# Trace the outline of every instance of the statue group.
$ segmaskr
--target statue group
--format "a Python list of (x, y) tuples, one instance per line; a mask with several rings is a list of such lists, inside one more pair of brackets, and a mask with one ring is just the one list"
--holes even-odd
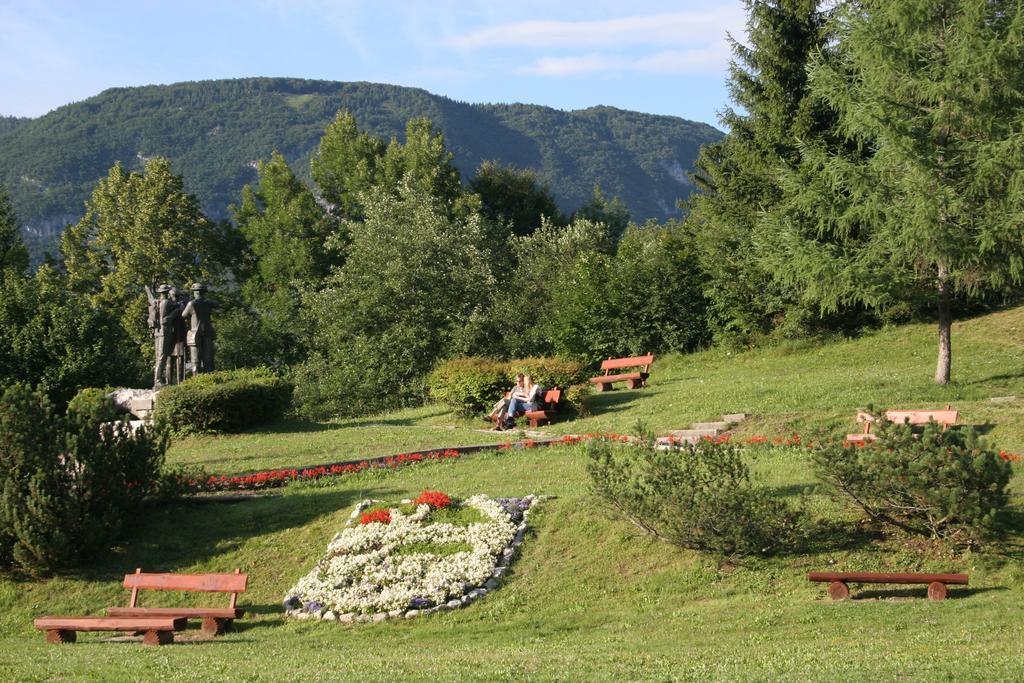
[(207, 286), (198, 283), (191, 286), (192, 298), (187, 303), (180, 301), (178, 291), (175, 287), (165, 284), (158, 286), (155, 298), (147, 286), (146, 290), (149, 300), (148, 324), (155, 337), (154, 389), (183, 381), (187, 374), (192, 375), (214, 371), (214, 343), (215, 333), (212, 323), (212, 311), (220, 306), (216, 301), (206, 298)]

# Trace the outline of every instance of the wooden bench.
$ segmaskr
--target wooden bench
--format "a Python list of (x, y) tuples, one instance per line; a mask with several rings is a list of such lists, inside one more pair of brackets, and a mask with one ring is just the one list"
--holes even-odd
[(528, 419), (529, 427), (534, 428), (550, 422), (558, 412), (561, 398), (561, 390), (556, 387), (546, 392), (543, 398), (543, 407), (538, 410), (525, 412), (524, 416)]
[[(202, 618), (202, 632), (208, 635), (218, 635), (231, 627), (233, 620), (244, 616), (244, 610), (236, 607), (238, 593), (246, 591), (248, 574), (241, 574), (239, 568), (232, 573), (188, 574), (160, 573), (145, 573), (139, 568), (135, 573), (125, 575), (123, 585), (132, 590), (128, 607), (111, 607), (105, 610), (109, 617)], [(160, 608), (138, 607), (138, 590), (172, 590), (232, 593), (226, 608), (207, 607), (193, 608), (180, 607)]]
[(947, 595), (947, 584), (968, 585), (968, 574), (897, 573), (855, 572), (809, 572), (808, 579), (813, 582), (829, 582), (828, 593), (833, 600), (842, 600), (850, 597), (848, 583), (886, 583), (909, 584), (928, 584), (927, 594), (930, 600), (944, 600)]
[[(884, 413), (886, 419), (894, 423), (915, 426), (927, 425), (931, 420), (942, 426), (942, 431), (946, 430), (948, 426), (956, 424), (958, 417), (958, 412), (947, 405), (946, 410), (889, 410)], [(864, 427), (861, 433), (847, 435), (846, 440), (852, 443), (873, 441), (877, 439), (877, 435), (870, 433), (871, 425), (878, 419), (873, 415), (864, 411), (858, 411), (856, 418), (858, 423), (863, 423)]]
[(143, 633), (143, 643), (147, 645), (161, 645), (173, 642), (173, 632), (183, 630), (187, 624), (187, 619), (183, 617), (80, 617), (46, 616), (34, 620), (34, 628), (46, 631), (45, 642), (57, 644), (77, 642), (76, 631), (121, 631)]
[[(597, 391), (602, 392), (612, 389), (612, 383), (624, 381), (630, 389), (636, 389), (645, 385), (649, 375), (649, 369), (654, 359), (653, 353), (643, 356), (614, 359), (610, 358), (602, 362), (601, 367), (605, 374), (601, 376), (591, 378), (590, 382), (596, 384)], [(643, 371), (639, 371), (615, 374), (610, 374), (610, 371), (643, 366)]]

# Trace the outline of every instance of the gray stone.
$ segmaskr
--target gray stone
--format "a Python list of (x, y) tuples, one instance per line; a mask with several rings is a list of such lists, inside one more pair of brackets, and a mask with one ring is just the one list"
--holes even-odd
[(313, 616), (311, 613), (307, 612), (301, 612), (295, 617), (301, 620), (307, 620), (312, 618)]
[(404, 618), (409, 619), (413, 618), (419, 615), (420, 611), (412, 609), (404, 613)]
[(356, 614), (349, 612), (351, 613), (346, 613), (339, 615), (338, 620), (339, 622), (344, 623), (350, 624), (356, 621)]
[(496, 567), (492, 573), (492, 577), (496, 579), (504, 578), (507, 573), (508, 569), (507, 567)]
[(399, 610), (393, 610), (388, 612), (387, 613), (387, 617), (390, 618), (397, 618), (401, 616), (403, 611)]
[(480, 596), (481, 597), (486, 596), (488, 592), (488, 588), (478, 588), (477, 591), (479, 592)]
[(485, 586), (486, 590), (494, 590), (499, 587), (499, 583), (495, 578), (491, 578), (486, 581)]
[(690, 428), (698, 430), (708, 430), (723, 431), (729, 428), (730, 423), (726, 421), (716, 421), (712, 422), (701, 422), (693, 423)]
[(473, 599), (477, 599), (484, 596), (487, 592), (483, 590), (478, 588), (470, 592), (470, 593), (467, 595)]
[(513, 545), (517, 545), (521, 544), (525, 536), (525, 529), (516, 532), (515, 536), (514, 536), (512, 541)]
[(460, 607), (462, 603), (459, 599), (452, 599), (445, 604), (448, 609), (454, 609)]
[(332, 611), (328, 610), (320, 617), (324, 620), (333, 621), (337, 619), (337, 615)]
[(461, 606), (466, 606), (473, 602), (475, 598), (468, 594), (463, 596), (460, 600)]
[(734, 414), (730, 414), (722, 415), (722, 420), (730, 424), (734, 424), (745, 421), (748, 415), (744, 413), (736, 413)]
[(1005, 403), (1017, 401), (1017, 397), (1013, 395), (1009, 396), (1005, 396), (991, 397), (988, 401), (995, 403)]
[(387, 613), (380, 612), (372, 615), (371, 620), (372, 623), (380, 623), (385, 621), (388, 617)]
[(368, 623), (372, 620), (372, 616), (367, 614), (358, 614), (355, 618), (355, 623)]

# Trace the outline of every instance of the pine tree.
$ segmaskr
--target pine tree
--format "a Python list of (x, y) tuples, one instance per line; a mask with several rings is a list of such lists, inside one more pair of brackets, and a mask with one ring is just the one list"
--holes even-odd
[(721, 119), (730, 131), (722, 141), (702, 148), (693, 178), (700, 191), (690, 202), (691, 213), (687, 221), (696, 235), (701, 264), (709, 278), (704, 288), (718, 340), (744, 344), (783, 325), (799, 326), (805, 316), (792, 290), (776, 280), (761, 262), (761, 245), (755, 240), (761, 215), (776, 205), (784, 196), (779, 180), (780, 168), (799, 162), (798, 141), (828, 135), (835, 123), (832, 114), (807, 96), (806, 65), (811, 54), (828, 43), (825, 16), (817, 0), (747, 0), (749, 47), (732, 39), (734, 59), (730, 66), (729, 89), (737, 108), (726, 108)]
[[(1016, 0), (867, 0), (843, 6), (836, 18), (842, 60), (815, 59), (810, 70), (811, 90), (838, 113), (840, 131), (856, 146), (870, 148), (871, 153), (853, 157), (810, 143), (802, 154), (816, 170), (816, 180), (799, 187), (798, 208), (776, 223), (778, 239), (786, 246), (796, 267), (789, 268), (791, 282), (802, 285), (827, 310), (853, 301), (875, 307), (925, 291), (938, 315), (938, 343), (935, 383), (944, 384), (951, 378), (951, 298), (956, 292), (974, 296), (1019, 285), (1024, 277), (1024, 60), (1024, 6)], [(840, 236), (839, 244), (822, 246), (821, 235)]]
[(241, 205), (234, 208), (236, 224), (247, 240), (252, 254), (252, 264), (243, 284), (243, 294), (247, 303), (259, 316), (266, 340), (271, 340), (279, 352), (276, 362), (290, 362), (301, 356), (303, 334), (300, 309), (301, 293), (318, 289), (332, 266), (339, 262), (341, 246), (338, 223), (318, 205), (312, 193), (296, 176), (282, 155), (274, 151), (270, 160), (259, 165), (259, 183), (256, 188), (244, 187)]
[(17, 219), (6, 190), (0, 184), (0, 271), (9, 270), (22, 274), (27, 270), (29, 262), (29, 254), (21, 238)]
[(386, 148), (383, 141), (365, 132), (359, 130), (355, 119), (348, 111), (341, 111), (327, 128), (311, 163), (312, 176), (325, 200), (331, 204), (336, 216), (347, 219), (358, 219), (362, 217), (360, 194), (377, 185), (380, 179), (380, 164)]

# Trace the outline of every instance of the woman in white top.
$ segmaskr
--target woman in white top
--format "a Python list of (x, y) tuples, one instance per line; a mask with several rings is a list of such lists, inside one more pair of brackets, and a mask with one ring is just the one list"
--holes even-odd
[(541, 399), (540, 395), (541, 389), (540, 385), (534, 383), (531, 374), (525, 374), (521, 392), (518, 396), (514, 391), (509, 403), (508, 408), (506, 424), (510, 426), (514, 425), (515, 418), (520, 414), (531, 411), (540, 409)]

